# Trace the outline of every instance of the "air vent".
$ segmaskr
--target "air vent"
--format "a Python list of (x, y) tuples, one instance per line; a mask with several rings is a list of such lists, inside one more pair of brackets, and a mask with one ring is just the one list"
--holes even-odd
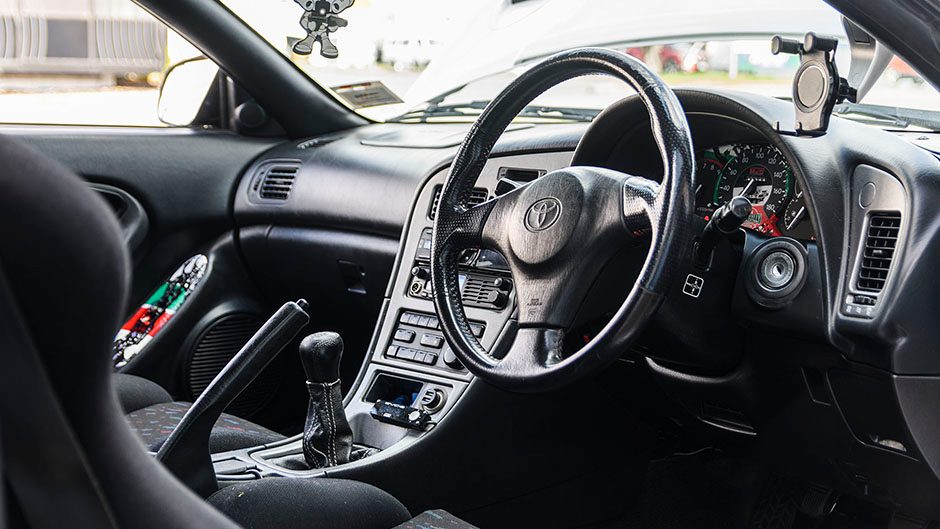
[[(213, 322), (200, 336), (192, 350), (187, 375), (189, 392), (192, 399), (198, 397), (231, 359), (262, 325), (262, 319), (254, 314), (240, 313), (230, 313)], [(226, 411), (242, 417), (248, 417), (261, 409), (273, 396), (277, 388), (278, 379), (274, 370), (268, 368), (261, 372), (257, 378), (233, 401)]]
[[(488, 197), (488, 191), (484, 188), (473, 188), (469, 201), (470, 206), (474, 206), (482, 203), (486, 201)], [(438, 185), (435, 189), (432, 203), (428, 215), (431, 220), (434, 220), (438, 209), (442, 190), (442, 186)]]
[(503, 167), (498, 170), (498, 182), (495, 191), (496, 196), (501, 196), (537, 179), (545, 174), (546, 170)]
[(468, 276), (462, 291), (462, 299), (465, 303), (474, 304), (484, 304), (490, 301), (490, 291), (496, 290), (491, 281), (487, 281), (480, 277)]
[(870, 217), (858, 274), (856, 286), (859, 290), (878, 293), (883, 290), (887, 280), (891, 264), (894, 257), (897, 245), (901, 223), (901, 214), (896, 212), (887, 212), (885, 213), (874, 213)]
[(269, 200), (286, 201), (289, 197), (300, 168), (299, 162), (280, 162), (268, 164), (262, 167), (258, 172), (253, 185), (252, 192), (258, 197), (265, 200)]

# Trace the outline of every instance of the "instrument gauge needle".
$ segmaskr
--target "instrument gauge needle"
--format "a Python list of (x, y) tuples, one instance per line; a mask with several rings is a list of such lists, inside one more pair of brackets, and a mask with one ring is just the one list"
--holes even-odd
[(738, 196), (740, 196), (747, 197), (749, 192), (750, 191), (752, 186), (754, 185), (755, 181), (754, 179), (750, 179), (742, 190), (739, 194)]
[(798, 224), (806, 212), (806, 207), (803, 205), (793, 218), (786, 226), (786, 230), (792, 230), (795, 225)]

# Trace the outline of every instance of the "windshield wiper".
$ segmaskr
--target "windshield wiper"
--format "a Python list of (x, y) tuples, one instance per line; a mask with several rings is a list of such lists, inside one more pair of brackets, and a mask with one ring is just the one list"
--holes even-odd
[(470, 102), (442, 105), (432, 100), (426, 107), (409, 111), (399, 116), (386, 120), (389, 122), (399, 122), (414, 121), (422, 123), (426, 122), (431, 118), (453, 117), (476, 116), (484, 109), (489, 102), (488, 100), (479, 100)]
[[(414, 122), (425, 123), (432, 119), (456, 117), (478, 116), (489, 103), (489, 100), (477, 100), (468, 102), (443, 105), (432, 103), (424, 108), (410, 111), (387, 121), (392, 122)], [(591, 122), (600, 111), (591, 109), (569, 108), (534, 105), (530, 105), (522, 109), (518, 116), (525, 118), (535, 118), (549, 120), (565, 120), (583, 122)]]
[(874, 124), (899, 128), (907, 128), (913, 126), (924, 128), (930, 130), (940, 130), (940, 112), (879, 105), (846, 103), (834, 106), (833, 114), (844, 116), (854, 115), (872, 119)]
[(520, 117), (534, 117), (546, 119), (560, 119), (583, 122), (591, 122), (598, 115), (600, 111), (592, 109), (573, 108), (567, 107), (535, 106), (526, 106), (519, 114)]

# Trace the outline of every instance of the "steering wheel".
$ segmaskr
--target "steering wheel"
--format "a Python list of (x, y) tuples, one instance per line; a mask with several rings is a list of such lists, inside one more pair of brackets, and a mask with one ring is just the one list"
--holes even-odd
[[(644, 64), (630, 56), (607, 49), (585, 48), (555, 54), (528, 70), (489, 103), (470, 130), (456, 156), (442, 190), (433, 229), (431, 253), (431, 276), (434, 302), (444, 334), (455, 354), (474, 375), (495, 385), (519, 392), (547, 391), (569, 384), (610, 364), (626, 350), (660, 306), (668, 287), (674, 282), (679, 260), (691, 243), (689, 220), (693, 212), (694, 164), (689, 124), (674, 92)], [(495, 143), (517, 114), (544, 91), (566, 80), (589, 74), (606, 74), (627, 82), (637, 91), (649, 114), (652, 130), (665, 169), (661, 182), (596, 167), (570, 167), (552, 172), (521, 188), (472, 207), (467, 201)], [(513, 342), (496, 355), (486, 352), (471, 330), (462, 302), (458, 277), (458, 256), (462, 250), (474, 247), (492, 248), (505, 255), (514, 278), (518, 308), (518, 331)], [(628, 238), (648, 234), (651, 238), (650, 250), (634, 285), (610, 322), (588, 343), (567, 358), (563, 353), (563, 341), (591, 286), (603, 267)]]

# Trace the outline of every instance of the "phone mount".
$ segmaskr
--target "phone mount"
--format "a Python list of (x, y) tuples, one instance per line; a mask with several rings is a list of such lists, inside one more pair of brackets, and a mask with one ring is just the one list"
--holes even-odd
[(772, 38), (771, 52), (776, 55), (781, 53), (799, 55), (801, 63), (794, 77), (792, 98), (795, 108), (796, 120), (795, 129), (798, 134), (818, 136), (826, 132), (834, 106), (846, 100), (856, 103), (857, 91), (848, 84), (847, 80), (839, 76), (835, 60), (835, 53), (838, 43), (836, 38), (818, 36), (811, 32), (806, 34), (803, 42), (776, 36)]

